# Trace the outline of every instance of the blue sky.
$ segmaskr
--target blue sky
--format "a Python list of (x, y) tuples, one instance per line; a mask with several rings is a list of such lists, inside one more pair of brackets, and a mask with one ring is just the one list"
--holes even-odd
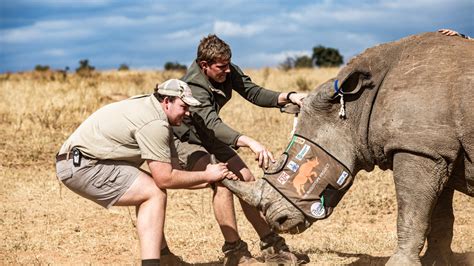
[(329, 0), (317, 1), (295, 0), (291, 1), (241, 0), (226, 1), (202, 0), (196, 1), (164, 0), (2, 0), (0, 4), (0, 72), (32, 70), (36, 64), (48, 65), (58, 70), (68, 66), (74, 71), (80, 59), (89, 59), (90, 64), (101, 70), (116, 69), (124, 62), (133, 69), (162, 69), (164, 64), (169, 61), (189, 65), (194, 60), (199, 39), (213, 32), (230, 44), (233, 54), (232, 61), (244, 68), (275, 67), (289, 56), (311, 55), (312, 47), (319, 45), (336, 48), (343, 54), (345, 62), (351, 57), (376, 44), (392, 41), (411, 34), (445, 28), (454, 29), (474, 37), (474, 0), (385, 0), (369, 1)]

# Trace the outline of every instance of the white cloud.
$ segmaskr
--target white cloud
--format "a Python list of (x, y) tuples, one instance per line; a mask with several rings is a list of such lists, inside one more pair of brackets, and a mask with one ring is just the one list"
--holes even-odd
[(385, 0), (378, 3), (381, 8), (386, 8), (403, 10), (408, 9), (418, 9), (417, 11), (429, 9), (442, 9), (459, 6), (468, 5), (472, 6), (473, 2), (470, 0), (458, 0), (454, 1), (438, 0)]
[(70, 40), (80, 38), (84, 38), (91, 35), (93, 31), (79, 27), (70, 21), (60, 20), (55, 21), (50, 21), (38, 22), (30, 26), (4, 30), (1, 31), (2, 38), (2, 42), (9, 43), (32, 43), (36, 41)]
[[(239, 61), (238, 59), (240, 65), (252, 67), (273, 66), (277, 66), (289, 57), (304, 56), (311, 56), (310, 51), (302, 50), (285, 50), (287, 51), (282, 51), (274, 53), (259, 52), (251, 54), (244, 56), (240, 56)], [(258, 62), (258, 65), (255, 63)]]
[(90, 17), (85, 19), (53, 20), (40, 21), (28, 26), (3, 30), (0, 31), (2, 38), (0, 42), (9, 43), (26, 43), (38, 41), (66, 41), (71, 40), (86, 39), (93, 36), (114, 31), (118, 33), (124, 33), (129, 35), (135, 31), (127, 32), (132, 28), (141, 29), (163, 23), (163, 18), (152, 16), (146, 16), (142, 18), (130, 18), (123, 16), (104, 16), (100, 17)]
[(191, 39), (195, 36), (195, 32), (194, 32), (191, 30), (179, 30), (179, 31), (168, 33), (164, 35), (165, 38), (173, 40), (182, 40)]
[(51, 6), (56, 7), (60, 6), (75, 7), (95, 7), (104, 6), (112, 3), (114, 1), (112, 0), (23, 0), (22, 2), (24, 3), (36, 5), (47, 6)]
[(243, 26), (239, 24), (231, 22), (225, 21), (219, 21), (219, 20), (214, 22), (214, 26), (213, 29), (215, 33), (224, 36), (244, 36), (248, 37), (253, 36), (265, 30), (265, 27), (261, 25), (257, 24), (250, 24)]
[(124, 16), (109, 16), (101, 18), (96, 18), (92, 19), (97, 23), (101, 23), (98, 25), (106, 26), (119, 27), (132, 26), (140, 24), (143, 20), (132, 19)]
[(65, 50), (61, 49), (48, 49), (43, 52), (43, 54), (47, 56), (62, 57), (66, 56), (66, 54)]

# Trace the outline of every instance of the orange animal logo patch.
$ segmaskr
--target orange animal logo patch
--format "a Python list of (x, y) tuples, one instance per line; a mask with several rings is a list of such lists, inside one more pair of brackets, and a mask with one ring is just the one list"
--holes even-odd
[(316, 157), (312, 159), (301, 165), (301, 166), (298, 173), (293, 180), (293, 185), (299, 195), (300, 196), (301, 196), (306, 192), (304, 186), (309, 180), (311, 184), (318, 175), (313, 169), (319, 165), (319, 162), (317, 157)]

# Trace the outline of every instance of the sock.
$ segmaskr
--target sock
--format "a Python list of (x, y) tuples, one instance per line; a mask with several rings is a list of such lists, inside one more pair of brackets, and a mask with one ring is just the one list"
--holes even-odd
[(229, 242), (225, 241), (225, 245), (230, 246), (228, 247), (233, 247), (238, 246), (236, 245), (240, 242), (240, 238), (239, 240), (233, 242)]
[(166, 248), (161, 249), (160, 254), (161, 256), (166, 255), (170, 255), (171, 253), (171, 252), (168, 246), (164, 247)]
[(271, 232), (264, 236), (259, 239), (263, 242), (268, 242), (266, 241), (270, 239), (275, 235), (277, 234), (275, 233), (274, 233), (272, 230)]
[(145, 266), (159, 266), (160, 264), (160, 259), (144, 259), (146, 260), (142, 260), (142, 264), (140, 265)]

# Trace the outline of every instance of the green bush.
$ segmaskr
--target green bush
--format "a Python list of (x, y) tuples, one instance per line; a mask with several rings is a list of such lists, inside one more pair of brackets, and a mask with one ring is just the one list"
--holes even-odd
[(164, 66), (164, 69), (169, 71), (169, 70), (186, 71), (187, 69), (188, 68), (184, 65), (180, 64), (177, 62), (166, 62)]
[(294, 61), (294, 67), (297, 68), (312, 68), (313, 66), (312, 60), (309, 56), (303, 55), (305, 56), (296, 57)]
[(50, 67), (47, 65), (43, 65), (37, 64), (39, 65), (36, 65), (34, 70), (36, 71), (43, 72), (50, 70)]
[(290, 57), (287, 57), (283, 62), (279, 64), (279, 68), (284, 71), (287, 71), (293, 68), (294, 66), (295, 61), (294, 58)]
[(129, 70), (129, 66), (127, 64), (123, 63), (119, 66), (118, 71), (127, 71)]
[(91, 76), (93, 71), (95, 70), (95, 67), (91, 66), (88, 59), (84, 59), (79, 61), (79, 66), (80, 67), (76, 68), (76, 73), (81, 76)]
[(339, 67), (343, 62), (343, 57), (339, 52), (337, 49), (326, 47), (319, 45), (320, 46), (313, 47), (313, 52), (312, 59), (315, 61), (315, 65), (321, 67)]

